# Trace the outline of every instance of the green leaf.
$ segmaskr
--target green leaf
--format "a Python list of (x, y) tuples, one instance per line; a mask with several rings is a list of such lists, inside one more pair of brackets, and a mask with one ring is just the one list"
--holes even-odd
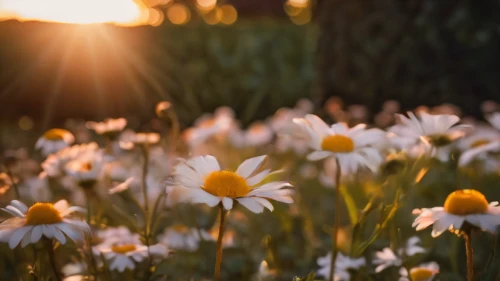
[(350, 194), (345, 187), (345, 186), (340, 188), (340, 192), (343, 198), (347, 208), (350, 220), (352, 225), (356, 224), (358, 220), (358, 210), (356, 204), (354, 200)]

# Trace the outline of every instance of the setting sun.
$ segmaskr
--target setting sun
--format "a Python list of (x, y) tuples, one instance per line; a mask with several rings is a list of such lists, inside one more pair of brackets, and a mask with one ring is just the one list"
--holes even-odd
[(13, 19), (21, 21), (42, 21), (81, 24), (109, 23), (128, 26), (149, 24), (149, 19), (150, 9), (142, 2), (138, 0), (0, 0), (0, 20), (6, 20)]

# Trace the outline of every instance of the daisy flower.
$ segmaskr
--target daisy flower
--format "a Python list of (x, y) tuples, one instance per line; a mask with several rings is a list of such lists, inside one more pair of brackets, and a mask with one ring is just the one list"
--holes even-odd
[(420, 140), (429, 146), (436, 148), (435, 154), (440, 160), (444, 161), (448, 160), (451, 149), (451, 144), (458, 139), (464, 136), (467, 129), (471, 127), (468, 125), (456, 125), (460, 120), (459, 116), (447, 114), (432, 115), (422, 111), (418, 112), (420, 118), (419, 120), (412, 112), (408, 112), (409, 117), (399, 114), (397, 115), (402, 124), (401, 132), (404, 132), (404, 137), (415, 140), (416, 142)]
[(21, 243), (21, 247), (24, 247), (31, 243), (37, 243), (43, 236), (50, 239), (54, 238), (62, 244), (65, 244), (67, 240), (65, 235), (73, 241), (82, 241), (85, 235), (90, 233), (90, 227), (84, 222), (80, 220), (69, 218), (75, 212), (84, 212), (83, 208), (68, 205), (67, 201), (61, 200), (54, 204), (50, 203), (35, 203), (29, 208), (23, 203), (14, 199), (10, 205), (1, 209), (16, 217), (3, 221), (0, 225), (0, 241), (8, 243), (11, 250)]
[(318, 160), (334, 156), (339, 162), (342, 168), (347, 174), (355, 171), (360, 167), (365, 166), (375, 172), (383, 159), (380, 152), (375, 146), (385, 141), (385, 132), (378, 129), (366, 129), (366, 124), (360, 124), (350, 129), (345, 123), (338, 123), (334, 124), (330, 127), (325, 122), (315, 115), (308, 114), (303, 118), (296, 118), (293, 121), (300, 126), (301, 130), (307, 134), (309, 138), (309, 146), (316, 151), (308, 155), (308, 160)]
[(463, 138), (458, 142), (458, 146), (462, 151), (466, 151), (472, 149), (487, 145), (493, 142), (500, 142), (500, 132), (490, 127), (484, 126), (477, 126), (472, 133), (468, 135)]
[(104, 163), (103, 157), (99, 152), (94, 155), (87, 155), (71, 161), (66, 164), (65, 169), (67, 174), (75, 179), (81, 187), (93, 187), (98, 180), (101, 176), (103, 171)]
[(214, 241), (213, 237), (206, 231), (202, 229), (190, 228), (186, 226), (182, 225), (175, 225), (167, 229), (164, 234), (159, 237), (158, 241), (163, 244), (174, 250), (183, 250), (187, 251), (192, 252), (197, 250), (201, 241), (203, 240), (210, 241)]
[(98, 134), (107, 136), (112, 139), (116, 138), (119, 133), (125, 128), (127, 124), (127, 120), (124, 118), (120, 118), (114, 119), (108, 118), (110, 119), (106, 119), (102, 122), (96, 122), (90, 121), (86, 123), (86, 127), (89, 129), (93, 130)]
[(228, 136), (230, 141), (232, 145), (238, 148), (263, 146), (271, 142), (274, 136), (272, 129), (264, 123), (260, 122), (255, 122), (245, 131), (238, 130), (234, 130), (230, 132)]
[(484, 162), (483, 169), (490, 172), (498, 171), (500, 168), (500, 160), (498, 157), (498, 152), (500, 152), (500, 141), (497, 141), (479, 146), (468, 150), (463, 153), (460, 157), (459, 162), (459, 166), (465, 166), (469, 164), (476, 159)]
[(380, 251), (376, 252), (375, 257), (372, 263), (377, 266), (374, 272), (378, 273), (389, 267), (393, 266), (400, 267), (403, 263), (403, 257), (408, 257), (417, 254), (421, 253), (425, 253), (425, 249), (418, 245), (416, 245), (420, 243), (420, 239), (417, 237), (410, 237), (406, 243), (405, 247), (401, 248), (397, 250), (397, 254), (391, 249), (387, 247)]
[(437, 237), (446, 230), (460, 230), (465, 222), (477, 227), (485, 231), (496, 232), (497, 226), (500, 225), (500, 209), (497, 202), (488, 203), (484, 195), (480, 191), (469, 189), (464, 190), (457, 190), (448, 195), (443, 207), (439, 207), (419, 209), (413, 211), (414, 214), (418, 215), (413, 224), (417, 231), (424, 229), (433, 224), (432, 236)]
[(63, 129), (50, 129), (43, 134), (38, 140), (35, 145), (35, 149), (40, 149), (44, 155), (48, 155), (56, 152), (72, 144), (75, 140), (74, 136), (68, 131)]
[(124, 272), (126, 268), (131, 270), (135, 269), (135, 262), (139, 263), (147, 259), (149, 254), (153, 256), (160, 257), (168, 257), (168, 251), (166, 247), (160, 244), (153, 245), (149, 247), (149, 251), (147, 246), (139, 242), (128, 243), (124, 241), (114, 243), (100, 247), (100, 251), (103, 255), (110, 263), (109, 270), (116, 270), (119, 272)]
[(47, 175), (51, 177), (57, 177), (65, 175), (65, 167), (67, 163), (75, 159), (83, 157), (88, 157), (85, 155), (94, 155), (100, 151), (97, 143), (94, 142), (86, 144), (75, 145), (63, 149), (54, 154), (49, 155), (45, 161), (41, 163), (42, 168)]
[(160, 141), (160, 135), (157, 133), (145, 133), (143, 132), (137, 133), (130, 130), (126, 131), (121, 135), (120, 140), (120, 146), (124, 149), (131, 149), (135, 146), (148, 146), (156, 144)]
[(225, 170), (221, 168), (216, 158), (212, 156), (198, 156), (177, 165), (174, 169), (174, 186), (169, 187), (168, 192), (172, 192), (176, 194), (177, 199), (181, 201), (189, 201), (193, 203), (204, 203), (212, 207), (222, 203), (226, 210), (232, 209), (235, 200), (246, 208), (255, 213), (262, 213), (265, 207), (272, 211), (273, 207), (268, 199), (272, 199), (278, 201), (286, 203), (292, 203), (293, 190), (281, 188), (292, 186), (287, 182), (270, 182), (263, 184), (260, 183), (270, 174), (270, 169), (259, 171), (267, 157), (266, 155), (248, 159), (241, 164), (236, 171)]
[(399, 280), (400, 281), (409, 281), (408, 276), (408, 274), (412, 281), (431, 281), (433, 280), (435, 275), (439, 273), (439, 265), (435, 262), (430, 262), (428, 263), (422, 264), (417, 267), (411, 268), (409, 273), (409, 275), (407, 270), (403, 267), (401, 268), (399, 272), (401, 276)]
[[(350, 276), (349, 269), (353, 270), (357, 270), (366, 265), (366, 261), (364, 257), (358, 258), (353, 258), (346, 256), (339, 252), (335, 264), (335, 272), (334, 281), (346, 281), (350, 280)], [(320, 268), (316, 273), (321, 276), (328, 277), (331, 270), (330, 267), (332, 257), (330, 252), (329, 254), (323, 257), (317, 258), (317, 263)]]
[(213, 116), (209, 115), (203, 116), (196, 121), (194, 127), (189, 129), (184, 135), (185, 140), (190, 147), (194, 147), (204, 142), (212, 137), (216, 137), (219, 136), (224, 137), (230, 130), (235, 128), (234, 114), (233, 110), (227, 107), (221, 107), (216, 110)]

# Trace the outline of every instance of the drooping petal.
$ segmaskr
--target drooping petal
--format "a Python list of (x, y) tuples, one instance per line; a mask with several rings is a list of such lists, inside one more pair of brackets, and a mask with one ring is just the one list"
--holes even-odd
[(260, 168), (264, 161), (267, 157), (267, 155), (263, 155), (261, 156), (255, 157), (245, 160), (238, 168), (236, 172), (239, 175), (245, 178), (247, 178), (251, 175), (258, 169)]
[(239, 203), (251, 211), (255, 213), (262, 213), (264, 209), (264, 207), (252, 198), (239, 198), (237, 199), (236, 199)]

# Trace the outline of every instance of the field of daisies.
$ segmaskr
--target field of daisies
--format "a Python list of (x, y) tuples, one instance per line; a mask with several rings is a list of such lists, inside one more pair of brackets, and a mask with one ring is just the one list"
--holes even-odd
[(499, 280), (500, 262), (498, 230), (500, 223), (500, 133), (500, 106), (493, 102), (483, 104), (484, 118), (480, 120), (465, 116), (454, 106), (421, 107), (402, 113), (397, 102), (388, 100), (380, 113), (370, 115), (362, 105), (345, 107), (334, 98), (319, 110), (309, 100), (300, 100), (295, 107), (279, 109), (274, 115), (243, 128), (231, 109), (224, 107), (199, 117), (192, 128), (180, 123), (172, 104), (163, 101), (156, 106), (153, 130), (141, 131), (127, 123), (127, 118), (74, 122), (69, 127), (49, 129), (27, 147), (11, 147), (2, 151), (0, 171), (0, 280), (75, 281), (85, 280), (120, 281), (186, 280), (279, 281), (345, 280), (406, 281)]

